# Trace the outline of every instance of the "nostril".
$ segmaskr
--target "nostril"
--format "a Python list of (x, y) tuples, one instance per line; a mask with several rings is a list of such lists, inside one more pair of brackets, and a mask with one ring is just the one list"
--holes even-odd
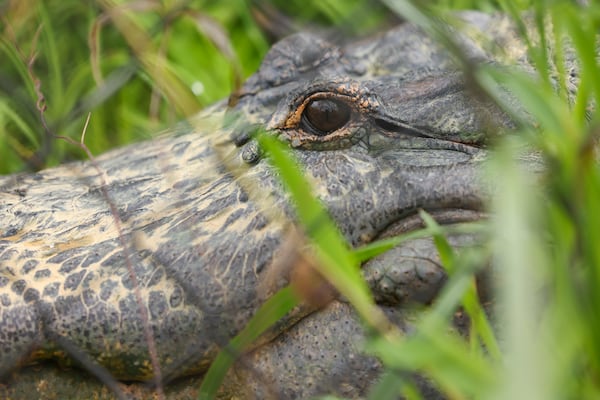
[(243, 161), (248, 164), (253, 164), (257, 163), (260, 159), (262, 155), (261, 150), (256, 140), (251, 140), (244, 144), (242, 149), (241, 156)]
[(235, 145), (236, 147), (240, 147), (247, 143), (250, 139), (250, 135), (251, 136), (248, 132), (249, 131), (236, 131), (231, 135), (231, 139)]

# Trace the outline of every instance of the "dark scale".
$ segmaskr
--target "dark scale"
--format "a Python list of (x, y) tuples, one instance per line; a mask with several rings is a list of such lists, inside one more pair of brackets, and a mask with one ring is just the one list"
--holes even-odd
[(58, 282), (54, 282), (45, 286), (44, 290), (43, 291), (43, 296), (46, 297), (54, 298), (58, 295), (58, 291), (62, 283)]
[(30, 271), (34, 270), (39, 263), (39, 261), (37, 260), (28, 260), (21, 269), (20, 273), (24, 275), (28, 274)]

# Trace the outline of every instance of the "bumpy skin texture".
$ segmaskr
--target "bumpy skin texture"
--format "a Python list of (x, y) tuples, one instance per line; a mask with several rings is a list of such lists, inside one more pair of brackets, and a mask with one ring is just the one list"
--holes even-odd
[[(153, 376), (143, 325), (148, 324), (153, 335), (163, 376), (172, 377), (205, 371), (220, 347), (236, 334), (270, 295), (289, 282), (288, 272), (273, 268), (286, 255), (281, 246), (293, 215), (276, 176), (249, 136), (253, 129), (263, 126), (289, 143), (305, 173), (349, 242), (354, 246), (370, 242), (390, 226), (414, 214), (417, 209), (479, 209), (486, 195), (479, 182), (478, 170), (485, 156), (484, 139), (498, 129), (512, 126), (509, 119), (490, 104), (475, 99), (466, 91), (462, 76), (447, 53), (415, 27), (407, 23), (379, 37), (339, 47), (309, 34), (297, 34), (275, 45), (256, 74), (231, 98), (229, 108), (222, 103), (163, 137), (107, 153), (96, 160), (102, 176), (90, 162), (70, 164), (32, 174), (0, 177), (0, 375), (6, 375), (28, 359), (61, 356), (57, 342), (68, 342), (108, 369), (119, 380), (147, 380)], [(255, 371), (273, 378), (268, 387), (278, 396), (301, 398), (330, 392), (359, 397), (376, 378), (381, 366), (374, 359), (357, 355), (355, 362), (330, 360), (342, 343), (358, 343), (362, 334), (350, 308), (338, 301), (302, 320), (304, 308), (293, 317), (301, 322), (246, 357), (257, 368), (250, 373), (243, 367), (232, 373), (224, 394), (241, 397), (266, 396)], [(364, 267), (377, 298), (391, 306), (401, 307), (406, 298), (429, 302), (443, 281), (434, 247), (430, 242), (409, 243)], [(347, 124), (326, 134), (316, 134), (303, 116), (310, 100), (332, 98), (347, 105), (351, 111)], [(480, 14), (464, 14), (464, 18), (479, 28), (496, 29), (505, 21)], [(474, 42), (463, 38), (469, 56), (488, 63), (493, 57)], [(523, 50), (507, 35), (496, 38), (509, 44), (513, 59), (523, 63)], [(212, 123), (227, 109), (229, 123), (222, 126)], [(338, 324), (343, 318), (354, 321), (350, 329)], [(287, 373), (278, 369), (287, 356)], [(104, 178), (110, 203), (102, 191)], [(115, 204), (119, 225), (109, 204)], [(396, 319), (402, 327), (409, 323), (403, 318)], [(19, 373), (12, 377), (18, 386)], [(344, 384), (332, 384), (339, 377)]]

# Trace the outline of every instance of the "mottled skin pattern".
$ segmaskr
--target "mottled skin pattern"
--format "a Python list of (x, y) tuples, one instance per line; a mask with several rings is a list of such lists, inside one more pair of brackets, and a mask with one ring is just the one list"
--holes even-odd
[[(449, 55), (415, 27), (407, 23), (379, 37), (339, 47), (308, 34), (295, 35), (273, 46), (258, 72), (231, 98), (229, 108), (220, 103), (194, 120), (157, 139), (113, 151), (97, 158), (102, 177), (90, 162), (70, 164), (32, 174), (0, 177), (0, 375), (5, 375), (30, 359), (60, 355), (56, 337), (73, 344), (122, 380), (148, 380), (152, 375), (143, 317), (135, 295), (139, 293), (156, 346), (163, 376), (172, 377), (205, 371), (220, 347), (241, 330), (259, 306), (289, 280), (285, 270), (273, 280), (274, 261), (286, 256), (281, 248), (292, 215), (275, 175), (249, 135), (255, 127), (265, 127), (289, 143), (320, 198), (352, 245), (366, 244), (419, 210), (454, 210), (452, 219), (439, 212), (442, 224), (475, 217), (468, 210), (479, 210), (486, 195), (478, 181), (485, 138), (500, 128), (511, 128), (511, 121), (492, 105), (475, 99), (465, 88), (462, 76)], [(329, 391), (352, 396), (362, 394), (380, 371), (378, 362), (347, 349), (347, 342), (355, 346), (363, 335), (350, 308), (336, 300), (326, 308), (311, 315), (249, 357), (259, 371), (274, 378), (268, 386), (283, 398), (304, 397)], [(410, 297), (428, 302), (443, 280), (434, 248), (430, 241), (416, 241), (405, 245), (363, 267), (377, 298), (388, 304), (388, 311), (402, 327), (410, 320), (397, 306)], [(349, 105), (350, 119), (340, 128), (317, 136), (302, 117), (311, 100), (328, 98)], [(506, 21), (479, 14), (464, 14), (464, 18), (508, 46), (511, 60), (524, 63), (524, 49), (512, 43), (512, 34), (501, 37)], [(225, 396), (267, 396), (256, 375), (243, 370), (232, 376)], [(488, 63), (493, 55), (465, 38), (464, 46), (471, 58)], [(120, 221), (120, 229), (102, 189), (102, 178)], [(218, 127), (224, 109), (237, 120)], [(411, 294), (411, 288), (424, 287), (422, 294)], [(298, 310), (295, 318), (301, 318), (307, 310)]]

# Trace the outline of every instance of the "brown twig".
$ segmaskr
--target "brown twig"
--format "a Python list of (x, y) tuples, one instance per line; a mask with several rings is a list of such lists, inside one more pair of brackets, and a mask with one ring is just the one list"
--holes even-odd
[(115, 204), (112, 200), (108, 192), (108, 186), (106, 173), (102, 170), (91, 152), (84, 142), (85, 133), (92, 113), (88, 113), (80, 141), (78, 142), (69, 137), (55, 135), (55, 139), (61, 139), (82, 149), (86, 154), (89, 160), (90, 164), (97, 172), (101, 183), (100, 190), (109, 207), (117, 231), (119, 243), (123, 249), (123, 254), (131, 281), (133, 286), (139, 313), (144, 327), (144, 334), (148, 347), (149, 355), (153, 370), (154, 380), (157, 395), (160, 400), (165, 399), (164, 391), (162, 385), (162, 375), (158, 358), (156, 344), (150, 327), (148, 311), (143, 301), (137, 277), (133, 265), (129, 249), (123, 233), (122, 221), (119, 215), (118, 210)]
[[(48, 155), (53, 139), (61, 139), (82, 149), (86, 154), (92, 167), (97, 171), (101, 184), (100, 190), (110, 209), (118, 234), (118, 238), (123, 250), (125, 261), (134, 290), (139, 311), (144, 327), (144, 333), (154, 374), (154, 380), (158, 397), (161, 400), (165, 398), (162, 383), (162, 376), (157, 354), (156, 344), (150, 328), (148, 311), (143, 301), (128, 247), (123, 234), (122, 223), (117, 209), (108, 192), (107, 178), (84, 141), (91, 114), (88, 114), (82, 134), (79, 142), (65, 136), (55, 135), (50, 129), (44, 114), (47, 108), (46, 99), (41, 88), (41, 81), (34, 72), (34, 67), (37, 54), (35, 49), (42, 27), (40, 25), (35, 33), (31, 53), (27, 56), (21, 51), (13, 34), (13, 45), (23, 61), (27, 66), (28, 76), (34, 87), (36, 99), (36, 107), (39, 113), (40, 121), (44, 130), (44, 144), (41, 150), (32, 157), (38, 167), (44, 163), (40, 162), (40, 155)], [(104, 373), (97, 376), (109, 387), (114, 390), (115, 386), (104, 380)], [(8, 32), (12, 32), (8, 23), (7, 25)], [(122, 398), (122, 393), (114, 393)]]
[[(108, 194), (106, 178), (89, 149), (84, 143), (85, 135), (91, 114), (88, 115), (79, 143), (68, 137), (53, 134), (48, 125), (45, 115), (47, 108), (46, 99), (41, 88), (41, 81), (34, 72), (34, 67), (37, 54), (34, 50), (41, 30), (41, 25), (36, 32), (30, 54), (26, 57), (14, 41), (15, 48), (27, 66), (28, 76), (34, 87), (36, 98), (36, 107), (39, 113), (39, 118), (44, 130), (46, 140), (44, 146), (34, 159), (39, 160), (39, 154), (48, 154), (52, 139), (62, 139), (83, 149), (87, 155), (93, 168), (98, 172), (101, 182), (101, 191), (109, 206), (116, 225), (120, 243), (122, 245), (126, 262), (134, 288), (139, 309), (144, 325), (144, 331), (148, 345), (159, 399), (165, 399), (161, 384), (162, 380), (155, 343), (151, 333), (148, 321), (148, 312), (142, 301), (141, 295), (129, 253), (123, 234), (120, 220), (116, 206)], [(120, 398), (126, 398), (112, 379), (108, 379), (106, 370), (99, 367), (92, 369), (96, 376)], [(73, 357), (87, 366), (92, 365), (81, 350), (75, 351), (74, 346), (70, 345), (64, 349)], [(66, 340), (58, 340), (59, 344), (64, 344)]]
[(52, 148), (52, 140), (53, 136), (43, 115), (47, 108), (45, 96), (41, 90), (41, 81), (35, 74), (33, 70), (37, 55), (36, 48), (43, 25), (38, 27), (33, 37), (32, 42), (31, 49), (28, 55), (25, 54), (18, 44), (15, 33), (9, 21), (2, 17), (2, 20), (6, 25), (5, 31), (21, 60), (27, 67), (27, 73), (34, 90), (36, 98), (36, 108), (40, 114), (42, 125), (44, 132), (41, 148), (27, 159), (24, 160), (30, 169), (38, 169), (44, 166), (45, 160), (50, 153)]

